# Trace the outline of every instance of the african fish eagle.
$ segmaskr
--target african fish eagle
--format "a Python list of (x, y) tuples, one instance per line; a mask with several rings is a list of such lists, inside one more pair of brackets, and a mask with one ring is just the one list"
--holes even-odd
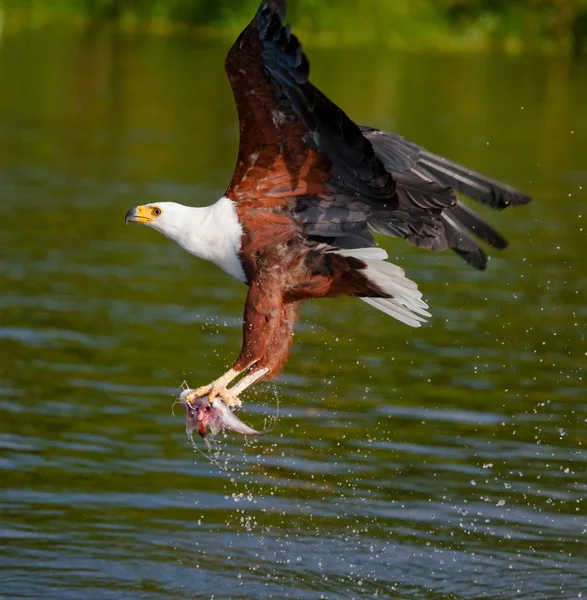
[[(375, 246), (374, 232), (407, 239), (412, 245), (435, 251), (451, 248), (475, 269), (485, 269), (488, 261), (476, 238), (496, 249), (506, 248), (507, 240), (459, 200), (457, 191), (497, 210), (530, 202), (530, 196), (430, 152), (396, 134), (358, 125), (309, 81), (309, 63), (298, 40), (285, 22), (286, 0), (263, 0), (256, 14), (230, 50), (225, 65), (235, 99), (240, 123), (240, 145), (235, 173), (222, 199), (208, 207), (191, 207), (169, 202), (152, 203), (130, 209), (125, 220), (143, 223), (168, 236), (188, 252), (213, 263), (249, 287), (245, 305), (242, 349), (233, 367), (216, 380), (187, 394), (188, 405), (207, 394), (210, 402), (219, 397), (229, 408), (240, 406), (239, 394), (257, 380), (277, 376), (288, 358), (298, 307), (303, 300), (353, 295), (411, 327), (418, 327), (430, 314), (415, 283), (405, 277), (403, 269), (386, 261), (388, 253)], [(226, 387), (242, 373), (244, 378), (230, 390)]]

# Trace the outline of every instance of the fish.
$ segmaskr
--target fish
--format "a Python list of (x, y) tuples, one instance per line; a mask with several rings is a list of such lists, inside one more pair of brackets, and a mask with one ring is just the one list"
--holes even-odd
[(186, 400), (187, 396), (193, 390), (186, 390), (181, 393), (179, 400), (186, 409), (186, 430), (189, 435), (196, 429), (202, 438), (212, 438), (222, 431), (230, 431), (241, 434), (245, 436), (260, 436), (268, 431), (258, 431), (252, 428), (247, 425), (237, 417), (233, 410), (226, 406), (224, 402), (221, 398), (217, 397), (210, 401), (207, 396), (202, 396), (192, 403)]

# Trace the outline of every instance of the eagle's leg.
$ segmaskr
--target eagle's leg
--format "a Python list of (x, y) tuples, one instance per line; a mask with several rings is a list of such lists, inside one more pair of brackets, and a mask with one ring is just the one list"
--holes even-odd
[(270, 345), (282, 317), (282, 279), (279, 273), (271, 271), (261, 278), (253, 281), (250, 285), (245, 306), (243, 326), (243, 342), (240, 354), (232, 368), (221, 377), (210, 384), (191, 391), (186, 397), (186, 402), (193, 405), (198, 398), (207, 395), (210, 402), (217, 397), (221, 398), (227, 406), (233, 408), (241, 406), (241, 402), (234, 390), (243, 390), (257, 380), (264, 376), (267, 372), (259, 374), (264, 367), (256, 368), (249, 378), (245, 378), (246, 382), (242, 388), (240, 384), (229, 391), (226, 386), (239, 375), (255, 366), (268, 352)]
[(267, 346), (267, 350), (264, 356), (254, 364), (248, 374), (228, 391), (237, 396), (257, 381), (263, 378), (271, 378), (277, 376), (281, 371), (287, 359), (293, 339), (293, 330), (296, 319), (297, 311), (297, 306), (294, 302), (282, 305), (279, 322), (275, 329), (272, 337)]

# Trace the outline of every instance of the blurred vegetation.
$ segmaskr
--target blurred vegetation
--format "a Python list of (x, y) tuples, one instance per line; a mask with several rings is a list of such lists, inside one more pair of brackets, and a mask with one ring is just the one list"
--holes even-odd
[[(578, 54), (585, 50), (587, 34), (587, 0), (290, 0), (290, 16), (298, 32), (315, 44), (381, 44), (400, 47), (475, 48), (502, 47), (511, 51), (526, 49), (566, 50)], [(112, 24), (127, 30), (146, 29), (166, 33), (193, 30), (213, 36), (232, 36), (254, 13), (260, 0), (0, 0), (0, 21), (9, 27), (38, 26), (62, 20), (72, 20), (80, 24)]]

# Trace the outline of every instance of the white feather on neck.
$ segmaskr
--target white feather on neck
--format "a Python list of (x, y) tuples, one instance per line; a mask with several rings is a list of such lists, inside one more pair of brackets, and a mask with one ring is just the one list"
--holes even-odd
[(228, 274), (243, 282), (247, 281), (238, 255), (241, 249), (242, 229), (235, 210), (234, 204), (230, 199), (223, 197), (213, 205), (205, 207), (192, 207), (170, 202), (152, 203), (145, 206), (155, 206), (160, 208), (162, 213), (148, 224), (180, 245), (186, 251), (200, 258), (213, 262)]

